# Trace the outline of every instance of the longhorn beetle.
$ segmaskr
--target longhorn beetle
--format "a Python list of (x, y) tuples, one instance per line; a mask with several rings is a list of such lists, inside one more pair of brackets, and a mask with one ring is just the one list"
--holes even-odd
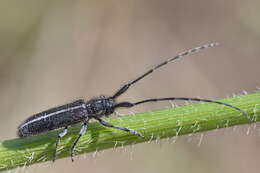
[(115, 126), (104, 120), (100, 118), (104, 116), (109, 117), (113, 112), (114, 114), (115, 109), (124, 107), (129, 108), (141, 104), (151, 102), (165, 101), (176, 100), (189, 101), (202, 102), (206, 102), (218, 104), (230, 107), (239, 111), (249, 119), (250, 119), (247, 113), (241, 109), (232, 105), (225, 103), (217, 101), (212, 100), (195, 98), (177, 97), (158, 98), (148, 99), (140, 101), (134, 103), (128, 102), (116, 102), (116, 100), (119, 96), (123, 94), (133, 85), (150, 74), (156, 70), (172, 61), (184, 56), (197, 52), (201, 50), (219, 45), (219, 43), (210, 43), (205, 45), (188, 50), (178, 54), (155, 66), (146, 72), (135, 79), (124, 85), (115, 92), (114, 95), (108, 97), (106, 96), (102, 96), (85, 101), (81, 99), (61, 106), (55, 107), (50, 109), (34, 115), (30, 117), (21, 124), (18, 128), (18, 133), (19, 137), (23, 137), (36, 135), (45, 132), (50, 131), (55, 129), (64, 128), (62, 132), (58, 134), (54, 154), (53, 161), (55, 161), (57, 153), (57, 148), (60, 142), (61, 138), (65, 136), (68, 132), (68, 126), (82, 122), (83, 124), (81, 128), (78, 136), (72, 145), (70, 153), (73, 162), (74, 151), (75, 147), (79, 140), (82, 135), (87, 131), (88, 125), (90, 119), (95, 119), (101, 124), (106, 127), (112, 128), (128, 132), (139, 137), (143, 137), (140, 133), (134, 130), (128, 128)]

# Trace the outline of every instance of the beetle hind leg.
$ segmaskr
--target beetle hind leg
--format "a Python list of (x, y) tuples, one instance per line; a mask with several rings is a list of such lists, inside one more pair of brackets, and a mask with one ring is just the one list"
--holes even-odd
[(68, 133), (68, 127), (66, 126), (63, 131), (64, 132), (59, 133), (59, 134), (56, 141), (55, 149), (54, 153), (53, 162), (55, 161), (57, 154), (57, 149), (61, 139), (63, 137)]

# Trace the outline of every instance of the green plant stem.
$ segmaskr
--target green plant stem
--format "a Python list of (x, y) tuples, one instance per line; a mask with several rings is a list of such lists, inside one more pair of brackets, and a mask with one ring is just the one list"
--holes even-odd
[[(87, 153), (120, 146), (134, 144), (142, 142), (149, 141), (161, 138), (166, 138), (205, 131), (237, 125), (253, 123), (246, 118), (237, 110), (224, 106), (211, 103), (198, 103), (178, 107), (142, 113), (116, 118), (108, 119), (109, 122), (117, 126), (132, 128), (143, 134), (145, 138), (139, 138), (129, 133), (104, 127), (95, 122), (89, 124), (89, 129), (85, 135), (80, 140), (77, 146), (77, 154)], [(0, 170), (7, 170), (21, 166), (30, 165), (36, 163), (52, 160), (54, 151), (56, 138), (59, 131), (52, 131), (41, 135), (19, 139), (6, 140), (0, 144)], [(260, 92), (231, 98), (222, 99), (221, 101), (238, 107), (244, 110), (258, 122), (260, 119)], [(77, 136), (80, 128), (80, 126), (69, 128), (69, 134), (62, 139), (59, 147), (58, 158), (69, 157), (70, 149), (71, 145)]]

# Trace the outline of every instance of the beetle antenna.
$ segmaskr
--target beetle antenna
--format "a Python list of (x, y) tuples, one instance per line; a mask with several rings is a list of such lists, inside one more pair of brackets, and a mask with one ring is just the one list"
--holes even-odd
[(156, 70), (172, 61), (187, 55), (197, 52), (201, 51), (201, 50), (216, 46), (217, 46), (220, 44), (216, 42), (215, 43), (211, 43), (200, 46), (183, 52), (176, 55), (177, 56), (172, 57), (161, 63), (155, 66), (149, 70), (145, 73), (138, 77), (132, 81), (122, 86), (111, 98), (114, 99), (118, 97), (124, 93), (129, 89), (129, 87), (136, 83)]
[(253, 121), (253, 120), (248, 114), (248, 113), (241, 109), (235, 106), (225, 103), (217, 101), (206, 99), (195, 98), (177, 97), (170, 97), (166, 98), (156, 98), (144, 100), (134, 103), (126, 102), (122, 102), (115, 105), (114, 108), (125, 107), (132, 107), (141, 104), (151, 102), (168, 101), (172, 101), (176, 100), (183, 101), (187, 101), (204, 102), (213, 103), (226, 106), (237, 110), (241, 112), (248, 120)]

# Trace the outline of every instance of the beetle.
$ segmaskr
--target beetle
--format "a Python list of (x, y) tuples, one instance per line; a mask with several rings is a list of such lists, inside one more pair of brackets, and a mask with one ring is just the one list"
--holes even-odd
[(152, 102), (164, 101), (179, 100), (185, 101), (206, 102), (218, 104), (230, 107), (239, 111), (249, 119), (250, 119), (247, 113), (243, 110), (239, 108), (229, 104), (217, 101), (206, 99), (197, 98), (177, 97), (158, 98), (148, 99), (133, 103), (129, 102), (117, 102), (116, 99), (123, 94), (133, 85), (144, 78), (163, 66), (179, 58), (199, 51), (205, 49), (219, 45), (219, 43), (210, 43), (180, 53), (175, 56), (168, 59), (150, 69), (146, 72), (139, 76), (135, 79), (127, 83), (120, 88), (111, 96), (100, 96), (86, 101), (82, 99), (77, 100), (71, 103), (66, 104), (61, 106), (55, 107), (34, 115), (25, 120), (18, 128), (18, 137), (24, 137), (31, 136), (57, 129), (64, 128), (62, 132), (58, 134), (53, 159), (55, 161), (57, 153), (57, 148), (60, 142), (61, 138), (65, 136), (68, 132), (68, 127), (75, 124), (82, 122), (83, 124), (81, 128), (78, 136), (72, 145), (70, 153), (73, 162), (73, 159), (75, 147), (79, 140), (82, 135), (87, 131), (88, 127), (89, 120), (94, 119), (104, 126), (128, 132), (139, 137), (144, 137), (140, 133), (134, 130), (125, 127), (121, 127), (115, 126), (106, 121), (101, 118), (105, 116), (107, 117), (111, 115), (116, 109), (124, 107), (124, 108), (128, 108), (145, 103)]

